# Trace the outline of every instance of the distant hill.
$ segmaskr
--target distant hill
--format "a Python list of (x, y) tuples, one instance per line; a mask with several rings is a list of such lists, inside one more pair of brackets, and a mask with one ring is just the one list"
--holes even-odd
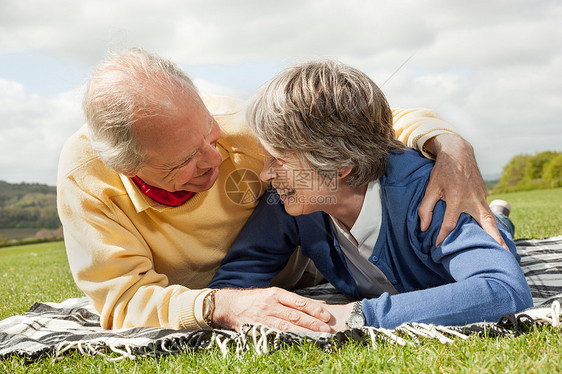
[(43, 229), (54, 230), (62, 226), (57, 214), (56, 203), (56, 187), (40, 184), (30, 184), (26, 183), (12, 184), (0, 180), (0, 229)]
[(483, 174), (482, 176), (485, 182), (498, 182), (501, 177), (501, 173), (492, 173), (490, 174)]

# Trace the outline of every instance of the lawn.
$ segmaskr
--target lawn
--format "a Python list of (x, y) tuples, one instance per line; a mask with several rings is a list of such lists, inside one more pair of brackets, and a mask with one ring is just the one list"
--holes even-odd
[[(407, 348), (381, 344), (376, 350), (367, 349), (351, 342), (335, 353), (326, 353), (311, 344), (304, 344), (283, 349), (268, 355), (259, 356), (247, 353), (242, 359), (233, 355), (223, 359), (218, 350), (171, 356), (161, 359), (149, 359), (111, 363), (102, 358), (83, 357), (77, 354), (69, 355), (59, 359), (47, 359), (26, 366), (23, 358), (13, 358), (0, 362), (0, 372), (66, 373), (71, 372), (105, 373), (124, 372), (132, 373), (225, 372), (264, 372), (268, 373), (299, 372), (329, 373), (334, 372), (356, 373), (361, 372), (407, 372), (416, 373), (437, 372), (490, 373), (500, 372), (519, 373), (540, 372), (549, 373), (562, 372), (562, 337), (559, 330), (538, 329), (529, 334), (515, 338), (473, 338), (466, 341), (456, 340), (453, 344), (445, 345), (432, 341), (424, 341), (418, 346)], [(71, 297), (83, 296), (72, 281), (62, 241), (23, 246), (0, 248), (0, 319), (25, 312), (35, 301), (50, 301), (59, 302)], [(516, 238), (538, 238), (562, 235), (562, 188), (490, 196), (490, 201), (495, 198), (507, 199), (513, 206), (512, 216), (517, 228)]]
[(488, 201), (490, 202), (494, 199), (502, 199), (510, 202), (512, 206), (512, 211), (510, 216), (516, 228), (515, 238), (522, 238), (535, 239), (562, 235), (562, 188), (555, 189), (535, 190), (530, 191), (499, 194), (489, 196)]

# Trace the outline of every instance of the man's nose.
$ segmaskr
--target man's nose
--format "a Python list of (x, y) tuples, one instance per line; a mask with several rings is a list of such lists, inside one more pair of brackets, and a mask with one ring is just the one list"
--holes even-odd
[(220, 165), (222, 161), (222, 157), (217, 147), (210, 144), (206, 144), (204, 148), (200, 150), (201, 156), (198, 166), (200, 168), (209, 168), (216, 167)]

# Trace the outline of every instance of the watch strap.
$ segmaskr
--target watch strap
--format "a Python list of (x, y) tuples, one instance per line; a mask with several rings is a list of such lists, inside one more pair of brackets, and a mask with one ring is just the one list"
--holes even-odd
[(352, 310), (345, 324), (351, 329), (363, 328), (365, 325), (365, 319), (362, 312), (362, 301), (358, 301), (353, 304), (353, 306)]
[(203, 318), (205, 323), (211, 328), (215, 328), (216, 326), (214, 322), (213, 321), (213, 315), (215, 308), (215, 294), (220, 290), (218, 289), (214, 289), (206, 295), (203, 304), (204, 309), (203, 312)]
[(357, 301), (356, 303), (355, 301), (353, 308), (352, 313), (359, 314), (363, 315), (362, 314), (362, 301)]

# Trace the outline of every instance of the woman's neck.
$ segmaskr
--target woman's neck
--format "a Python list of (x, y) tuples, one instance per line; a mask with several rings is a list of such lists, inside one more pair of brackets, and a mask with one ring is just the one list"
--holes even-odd
[(361, 210), (364, 200), (368, 185), (363, 185), (358, 187), (354, 187), (345, 185), (341, 185), (336, 194), (336, 203), (326, 207), (325, 212), (339, 221), (350, 231), (357, 219)]

